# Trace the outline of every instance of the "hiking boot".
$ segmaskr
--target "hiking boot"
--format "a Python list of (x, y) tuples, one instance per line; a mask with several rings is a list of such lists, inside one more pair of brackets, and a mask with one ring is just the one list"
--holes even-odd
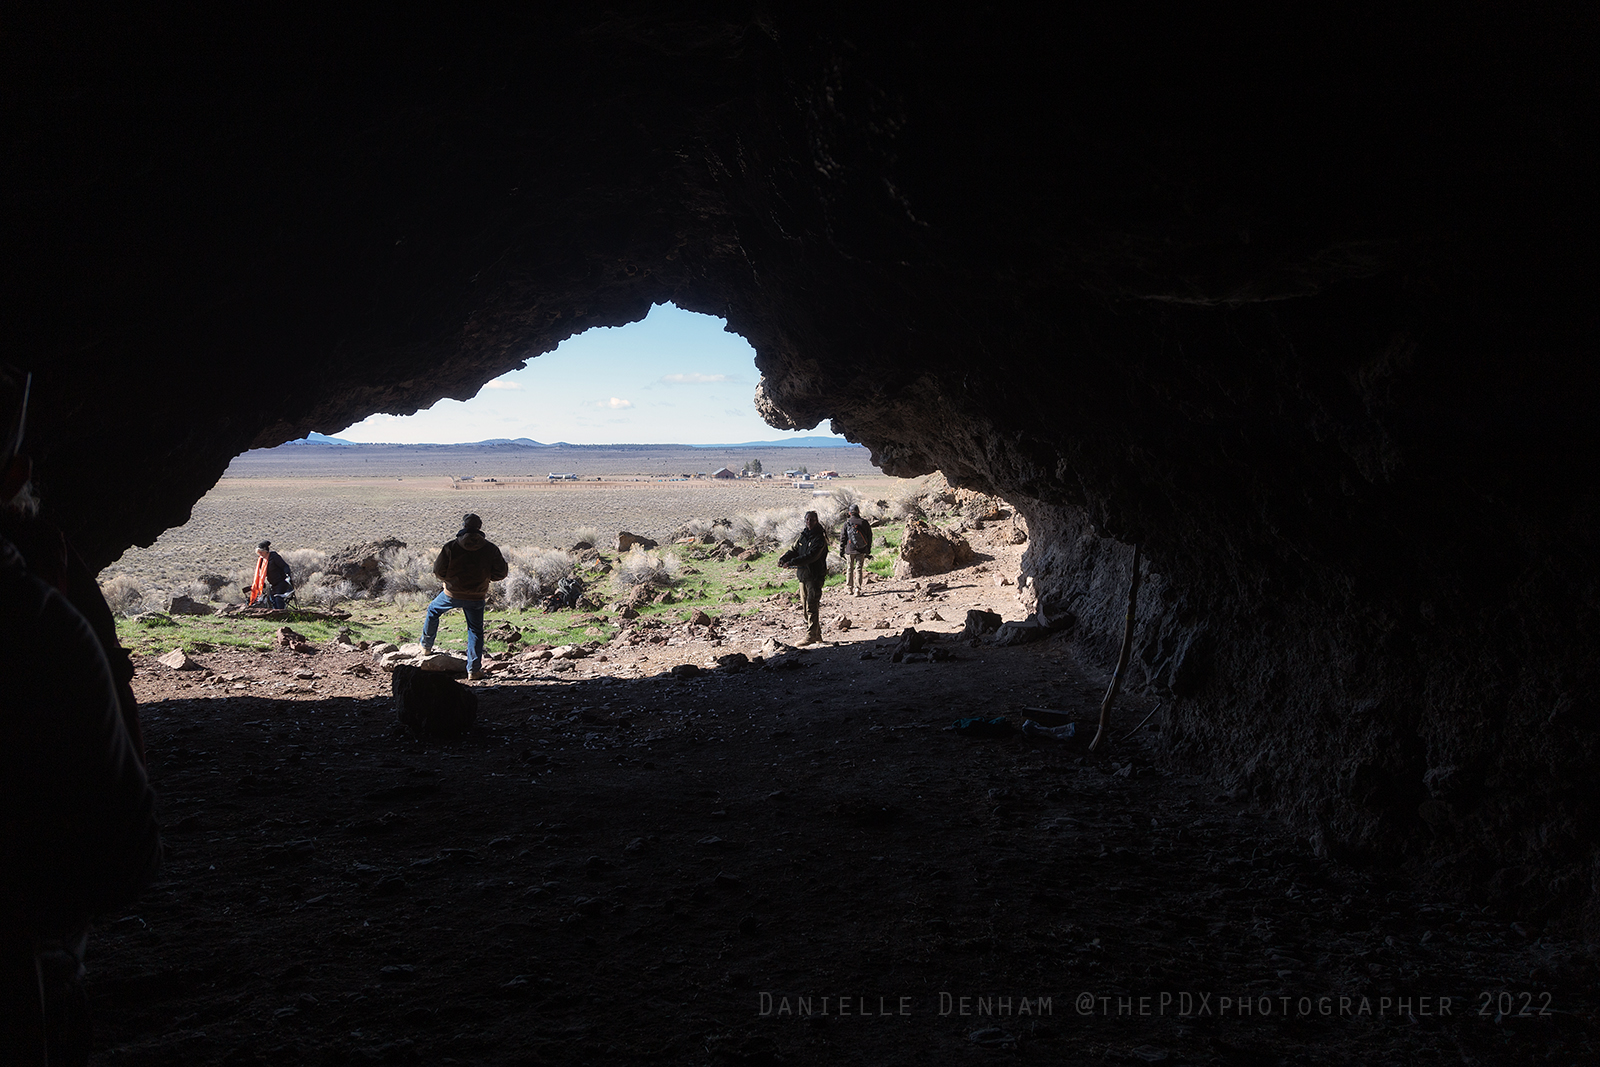
[(476, 681), (481, 680), (487, 677), (487, 672), (481, 669), (469, 671), (467, 678), (468, 681)]
[(796, 641), (796, 646), (801, 647), (813, 644), (818, 642), (820, 638), (808, 634), (803, 638)]

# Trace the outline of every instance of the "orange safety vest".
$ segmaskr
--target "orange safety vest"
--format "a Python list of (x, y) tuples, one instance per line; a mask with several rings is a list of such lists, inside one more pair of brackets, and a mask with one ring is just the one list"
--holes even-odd
[(266, 585), (268, 559), (258, 555), (250, 596), (249, 604), (254, 605), (260, 598)]

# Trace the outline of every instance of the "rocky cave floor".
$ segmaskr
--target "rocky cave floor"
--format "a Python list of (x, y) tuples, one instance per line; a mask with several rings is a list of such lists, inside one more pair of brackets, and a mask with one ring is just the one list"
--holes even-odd
[(709, 671), (687, 679), (649, 673), (795, 633), (798, 611), (777, 603), (716, 633), (684, 627), (635, 646), (622, 641), (562, 672), (519, 666), (481, 684), (478, 728), (458, 742), (418, 742), (396, 725), (385, 674), (348, 673), (359, 652), (212, 652), (208, 681), (140, 659), (136, 681), (170, 855), (156, 886), (92, 935), (88, 974), (100, 1064), (534, 1063), (883, 1064), (1093, 1061), (1163, 1063), (1596, 1063), (1596, 966), (1593, 951), (1481, 909), (1421, 892), (1399, 872), (1355, 869), (1318, 858), (1276, 819), (1159, 760), (1159, 724), (1121, 740), (1151, 703), (1126, 701), (1110, 752), (1021, 738), (974, 740), (942, 729), (958, 717), (1054, 706), (1080, 723), (1092, 722), (1105, 679), (1081, 668), (1061, 639), (1010, 648), (972, 647), (954, 637), (967, 607), (1016, 601), (992, 583), (1004, 560), (986, 573), (960, 572), (933, 602), (907, 582), (879, 582), (859, 601), (829, 589), (824, 616), (894, 617), (937, 608), (951, 661), (894, 664), (878, 641), (896, 630), (829, 630), (836, 642), (803, 652), (800, 670)]

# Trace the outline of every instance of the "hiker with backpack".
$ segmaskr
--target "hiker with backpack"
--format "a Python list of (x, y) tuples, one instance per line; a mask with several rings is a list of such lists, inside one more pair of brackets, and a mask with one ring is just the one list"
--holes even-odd
[(484, 641), (484, 611), (491, 582), (506, 579), (510, 569), (498, 547), (483, 535), (481, 517), (468, 513), (463, 518), (463, 527), (452, 541), (443, 546), (433, 566), (433, 572), (443, 583), (444, 589), (429, 605), (422, 630), (421, 643), (425, 651), (431, 652), (441, 617), (451, 609), (462, 609), (468, 628), (468, 680), (483, 679), (482, 656)]
[(872, 530), (869, 522), (861, 517), (859, 505), (851, 504), (849, 510), (849, 516), (844, 524), (843, 535), (840, 542), (840, 555), (847, 560), (847, 588), (850, 595), (860, 597), (863, 593), (865, 563), (871, 552)]

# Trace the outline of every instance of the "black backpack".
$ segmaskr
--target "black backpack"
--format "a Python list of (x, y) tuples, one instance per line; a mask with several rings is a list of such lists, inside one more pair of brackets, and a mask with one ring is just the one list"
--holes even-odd
[(846, 535), (849, 546), (853, 551), (860, 553), (870, 553), (872, 538), (871, 527), (865, 519), (853, 518), (847, 521), (845, 528)]

